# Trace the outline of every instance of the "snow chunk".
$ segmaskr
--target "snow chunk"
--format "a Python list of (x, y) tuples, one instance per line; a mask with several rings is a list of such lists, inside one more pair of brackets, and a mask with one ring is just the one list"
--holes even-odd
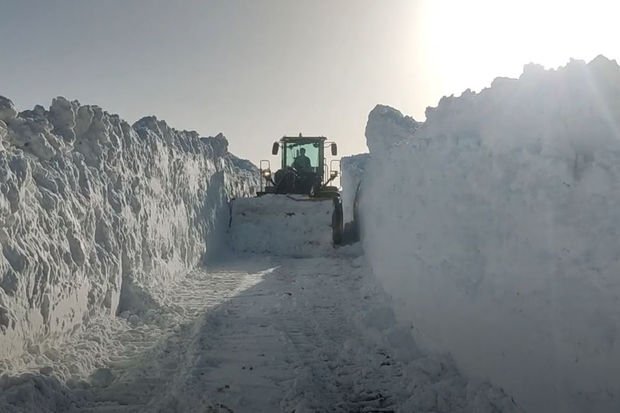
[(53, 100), (50, 109), (50, 115), (49, 113), (50, 122), (54, 128), (54, 133), (64, 138), (65, 142), (71, 143), (76, 139), (76, 134), (74, 129), (76, 126), (76, 112), (79, 105), (77, 102), (73, 104), (63, 97), (58, 97)]
[(402, 113), (395, 109), (384, 105), (378, 105), (370, 112), (366, 129), (367, 145), (371, 153), (379, 152), (389, 147), (409, 138), (421, 124), (417, 122), (411, 117), (402, 115)]
[(6, 123), (10, 122), (17, 117), (17, 112), (14, 107), (12, 101), (0, 95), (0, 120)]

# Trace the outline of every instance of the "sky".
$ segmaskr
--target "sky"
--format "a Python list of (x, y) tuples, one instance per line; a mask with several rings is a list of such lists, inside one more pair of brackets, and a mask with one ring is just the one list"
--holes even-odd
[(152, 0), (0, 0), (0, 95), (10, 98), (21, 111), (39, 104), (47, 107), (56, 95), (78, 100), (84, 104), (96, 104), (132, 123), (145, 115), (155, 115), (177, 129), (197, 130), (203, 137), (222, 133), (229, 138), (231, 152), (257, 163), (261, 159), (273, 159), (270, 154), (271, 143), (284, 135), (323, 135), (339, 143), (340, 156), (367, 151), (364, 132), (368, 114), (376, 104), (387, 104), (422, 121), (426, 106), (435, 106), (442, 96), (488, 87), (496, 76), (518, 77), (525, 63), (537, 62), (551, 69), (566, 64), (570, 58), (590, 60), (600, 54), (620, 60), (620, 27), (614, 20), (620, 10), (611, 0), (570, 1), (540, 0), (199, 0), (172, 1)]

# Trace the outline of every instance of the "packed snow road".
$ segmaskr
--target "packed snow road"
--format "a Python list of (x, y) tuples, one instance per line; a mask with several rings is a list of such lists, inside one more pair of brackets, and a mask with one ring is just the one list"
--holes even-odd
[[(483, 383), (471, 383), (461, 377), (449, 359), (423, 354), (416, 346), (409, 326), (400, 326), (395, 319), (388, 300), (370, 273), (364, 258), (351, 249), (341, 249), (339, 255), (326, 258), (287, 259), (250, 256), (192, 273), (170, 293), (167, 312), (161, 309), (142, 320), (130, 317), (132, 327), (118, 333), (116, 355), (105, 367), (97, 369), (87, 381), (73, 383), (70, 389), (63, 390), (63, 400), (53, 400), (56, 410), (99, 412), (377, 412), (404, 411), (429, 412), (507, 412), (518, 411), (511, 398), (501, 391)], [(21, 411), (20, 404), (32, 403), (32, 398), (21, 397), (15, 386), (7, 389), (14, 395), (7, 411)]]

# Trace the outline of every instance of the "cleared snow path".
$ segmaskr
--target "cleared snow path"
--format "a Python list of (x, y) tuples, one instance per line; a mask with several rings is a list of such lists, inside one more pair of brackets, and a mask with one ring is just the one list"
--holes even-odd
[(140, 320), (130, 319), (137, 327), (120, 333), (118, 342), (122, 347), (107, 368), (99, 368), (87, 383), (76, 383), (62, 394), (66, 404), (55, 404), (66, 411), (105, 412), (374, 412), (408, 411), (425, 412), (518, 412), (512, 400), (501, 391), (483, 383), (471, 383), (462, 378), (448, 358), (426, 356), (418, 350), (411, 335), (411, 326), (398, 326), (389, 302), (370, 274), (363, 257), (354, 256), (352, 249), (343, 249), (338, 257), (294, 259), (248, 257), (204, 271), (195, 271), (171, 293), (165, 317), (151, 312), (150, 318), (169, 325), (157, 329)]

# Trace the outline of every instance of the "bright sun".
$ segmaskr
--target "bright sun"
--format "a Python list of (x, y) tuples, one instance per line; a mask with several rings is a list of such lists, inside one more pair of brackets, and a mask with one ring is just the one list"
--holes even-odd
[(525, 63), (534, 62), (553, 68), (567, 63), (570, 58), (590, 60), (601, 53), (612, 59), (620, 58), (620, 25), (616, 24), (620, 7), (614, 0), (563, 0), (422, 0), (420, 19), (417, 35), (422, 41), (424, 58), (430, 63), (436, 83), (435, 87), (443, 94), (458, 94), (466, 88), (479, 89), (488, 85), (493, 78), (499, 75), (518, 77)]

